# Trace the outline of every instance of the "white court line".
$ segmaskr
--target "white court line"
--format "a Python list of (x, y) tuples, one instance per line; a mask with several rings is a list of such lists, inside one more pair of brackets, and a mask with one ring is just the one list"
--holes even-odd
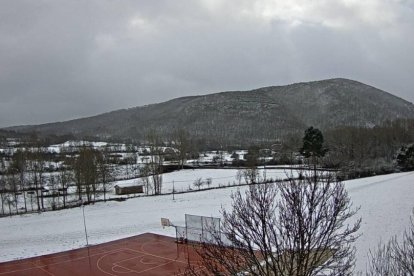
[[(120, 250), (121, 249), (116, 249), (116, 250), (105, 252), (95, 254), (83, 257), (80, 257), (72, 259), (54, 263), (46, 265), (37, 265), (34, 267), (27, 268), (4, 272), (0, 272), (0, 275), (4, 275), (18, 272), (22, 272), (31, 270), (36, 268), (41, 269), (47, 267), (47, 266), (58, 265), (65, 263), (72, 262), (88, 258), (98, 256), (102, 254), (113, 253)], [(34, 263), (32, 262), (31, 262), (32, 264)]]
[[(138, 273), (140, 273), (136, 271), (122, 266), (120, 265), (115, 265), (112, 267), (112, 271), (115, 273), (124, 274), (133, 272)], [(114, 269), (118, 267), (123, 269), (126, 270), (128, 271), (117, 271)]]
[[(118, 251), (131, 251), (137, 253), (139, 253), (139, 255), (134, 257), (119, 261), (115, 263), (112, 264), (116, 266), (112, 266), (112, 272), (117, 273), (122, 273), (120, 272), (114, 271), (114, 267), (120, 267), (129, 270), (138, 274), (139, 274), (150, 271), (174, 262), (178, 262), (180, 263), (187, 264), (187, 262), (181, 261), (177, 259), (173, 259), (153, 254), (136, 250), (129, 248), (123, 248)], [(119, 264), (121, 263), (128, 260), (147, 256), (145, 255), (165, 260), (169, 261), (168, 262), (157, 265), (158, 266), (148, 268), (141, 271), (137, 271), (121, 265)], [(113, 276), (117, 276), (103, 269), (103, 268), (100, 263), (101, 263), (102, 259), (109, 255), (115, 253), (113, 252), (107, 252), (109, 253), (102, 256), (98, 259), (98, 260), (96, 265), (99, 270), (104, 273)]]

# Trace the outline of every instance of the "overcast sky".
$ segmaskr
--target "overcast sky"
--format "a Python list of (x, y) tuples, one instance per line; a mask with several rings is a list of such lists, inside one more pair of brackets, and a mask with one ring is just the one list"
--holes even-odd
[(0, 0), (0, 126), (53, 122), (93, 115), (118, 109), (165, 101), (179, 96), (196, 95), (232, 90), (246, 90), (266, 86), (339, 77), (354, 79), (379, 88), (414, 103), (414, 0), (234, 0), (156, 0), (152, 1), (102, 0), (75, 1), (37, 0)]

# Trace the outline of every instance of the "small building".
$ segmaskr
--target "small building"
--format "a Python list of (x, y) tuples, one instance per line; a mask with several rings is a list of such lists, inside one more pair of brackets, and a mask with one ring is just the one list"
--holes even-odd
[(135, 194), (140, 193), (144, 193), (144, 186), (142, 185), (138, 185), (123, 187), (121, 187), (117, 185), (113, 188), (115, 188), (115, 194), (118, 195)]

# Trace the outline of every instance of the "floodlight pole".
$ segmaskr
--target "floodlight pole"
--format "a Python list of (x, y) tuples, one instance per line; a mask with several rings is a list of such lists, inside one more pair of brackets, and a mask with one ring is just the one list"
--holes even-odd
[(87, 248), (89, 246), (88, 239), (87, 230), (86, 223), (85, 214), (84, 207), (85, 207), (83, 202), (81, 202), (82, 206), (83, 219), (84, 225), (85, 235)]

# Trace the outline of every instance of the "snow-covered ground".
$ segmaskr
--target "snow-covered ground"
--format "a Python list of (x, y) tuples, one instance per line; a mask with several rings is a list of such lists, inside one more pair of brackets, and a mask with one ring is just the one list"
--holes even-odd
[[(209, 188), (235, 186), (241, 184), (245, 184), (246, 180), (238, 169), (188, 169), (163, 174), (163, 182), (161, 192), (163, 194), (173, 193), (173, 189), (177, 193)], [(298, 171), (276, 166), (265, 168), (259, 167), (257, 171), (257, 182), (261, 182), (265, 179), (270, 180), (276, 180), (285, 179), (292, 176), (297, 177)], [(105, 198), (114, 198), (125, 197), (125, 195), (116, 195), (114, 187), (117, 185), (121, 187), (139, 185), (144, 183), (139, 177), (130, 179), (114, 181), (107, 186), (108, 192)], [(49, 195), (54, 190), (58, 188), (57, 185), (59, 172), (53, 172), (49, 173), (45, 173), (44, 181), (49, 184), (45, 189), (50, 191), (44, 195)], [(63, 207), (63, 196), (57, 197), (48, 197), (44, 198), (44, 204), (45, 208), (49, 208), (54, 204), (59, 207)], [(69, 186), (66, 201), (69, 205), (78, 202), (78, 195), (76, 192), (76, 186)], [(27, 207), (29, 211), (37, 210), (36, 199), (35, 194), (27, 194)], [(21, 194), (17, 200), (19, 210), (23, 211), (25, 206), (24, 202), (24, 198)], [(119, 166), (119, 175), (128, 175), (125, 166)], [(193, 183), (198, 179), (202, 180), (203, 185), (198, 188)], [(53, 175), (55, 185), (54, 189), (50, 184), (50, 180)], [(95, 199), (103, 199), (104, 195), (101, 193), (96, 195)], [(9, 211), (7, 204), (4, 206), (6, 215)], [(144, 194), (136, 194), (130, 196), (146, 196), (145, 192)], [(12, 212), (15, 213), (15, 207), (11, 206)], [(207, 179), (211, 179), (211, 183), (207, 185)], [(153, 194), (153, 190), (149, 190), (149, 194)], [(134, 174), (130, 170), (130, 177)], [(147, 188), (144, 185), (144, 190)]]
[[(113, 202), (99, 203), (85, 207), (86, 222), (88, 231), (89, 243), (94, 244), (148, 232), (174, 236), (174, 228), (167, 228), (163, 229), (160, 225), (160, 217), (167, 217), (174, 223), (178, 225), (184, 225), (184, 217), (185, 213), (208, 216), (220, 216), (220, 207), (227, 208), (230, 204), (230, 196), (232, 192), (247, 187), (229, 187), (229, 188), (175, 195), (175, 200), (169, 195), (154, 197), (144, 197), (129, 199), (124, 202)], [(374, 248), (380, 240), (385, 241), (394, 235), (400, 235), (409, 223), (409, 217), (414, 204), (414, 173), (401, 173), (349, 181), (345, 183), (355, 206), (361, 206), (358, 216), (363, 218), (361, 230), (362, 235), (356, 244), (357, 250), (357, 270), (365, 270), (366, 256), (369, 248)], [(82, 208), (75, 208), (66, 210), (37, 214), (0, 218), (0, 262), (61, 251), (81, 247), (86, 245), (82, 213)]]
[[(173, 188), (175, 192), (184, 192), (199, 189), (193, 185), (198, 178), (205, 183), (200, 187), (202, 189), (212, 187), (218, 187), (233, 186), (247, 183), (242, 174), (238, 177), (240, 171), (236, 169), (187, 169), (163, 174), (163, 182), (161, 191), (163, 194), (172, 193)], [(259, 168), (257, 172), (258, 174), (258, 181), (263, 181), (263, 179), (281, 180), (292, 176), (297, 177), (298, 173), (296, 170), (292, 170), (281, 168), (269, 168), (267, 169)], [(122, 187), (136, 185), (142, 183), (138, 177), (134, 179), (124, 180), (114, 182), (113, 186), (117, 185)], [(211, 184), (207, 187), (206, 180), (211, 178)]]

